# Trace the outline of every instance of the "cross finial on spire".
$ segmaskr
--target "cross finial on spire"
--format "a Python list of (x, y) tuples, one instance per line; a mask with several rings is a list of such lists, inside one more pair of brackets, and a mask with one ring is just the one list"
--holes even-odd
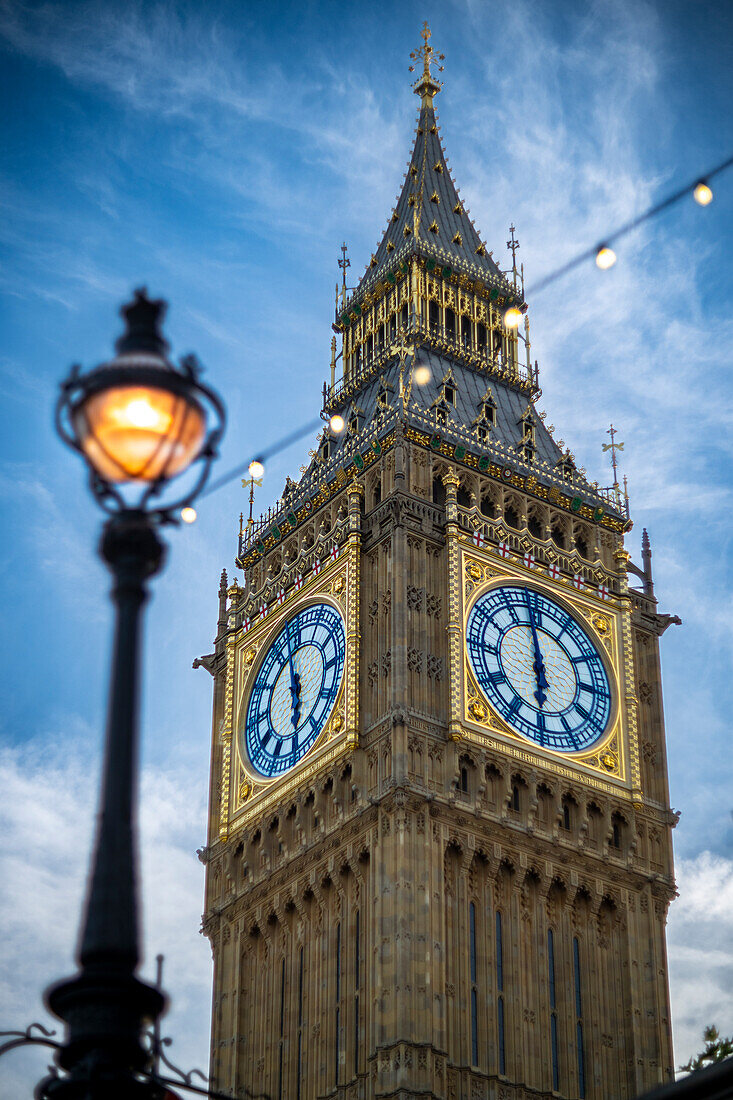
[(338, 260), (338, 265), (342, 272), (342, 305), (345, 304), (347, 292), (347, 287), (346, 274), (347, 268), (351, 266), (350, 261), (347, 257), (347, 246), (345, 242), (343, 242), (340, 250), (342, 254), (342, 258)]
[(511, 239), (507, 243), (507, 248), (512, 251), (513, 262), (512, 271), (514, 288), (517, 289), (517, 277), (518, 271), (516, 263), (516, 253), (520, 246), (519, 240), (515, 238), (515, 230), (516, 228), (513, 223), (510, 228)]
[[(421, 34), (423, 45), (409, 54), (413, 62), (423, 60), (423, 71), (421, 79), (414, 86), (414, 92), (421, 96), (423, 106), (432, 106), (433, 96), (439, 92), (442, 86), (442, 82), (434, 78), (431, 71), (431, 66), (445, 59), (443, 54), (437, 54), (429, 42), (431, 32), (427, 20), (423, 26)], [(415, 65), (410, 65), (409, 72), (415, 72)], [(438, 65), (437, 72), (443, 72), (443, 65)]]
[(613, 470), (613, 484), (612, 488), (615, 494), (617, 502), (620, 506), (620, 490), (617, 473), (617, 452), (624, 449), (624, 442), (616, 442), (615, 438), (619, 431), (611, 424), (609, 429), (606, 434), (610, 434), (611, 442), (607, 444), (602, 444), (602, 449), (604, 452), (611, 451), (611, 462)]
[(345, 242), (341, 245), (342, 258), (338, 260), (338, 265), (342, 270), (342, 285), (345, 290), (346, 288), (346, 270), (350, 265), (350, 261), (347, 257), (347, 246)]
[(260, 487), (262, 484), (262, 478), (257, 479), (251, 476), (250, 478), (242, 479), (242, 484), (243, 488), (249, 488), (249, 516), (247, 524), (248, 532), (251, 527), (254, 527), (253, 511), (254, 495), (255, 486)]

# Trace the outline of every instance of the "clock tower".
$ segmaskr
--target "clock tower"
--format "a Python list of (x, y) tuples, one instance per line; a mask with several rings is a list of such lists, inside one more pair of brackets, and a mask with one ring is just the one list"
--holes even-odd
[(386, 229), (356, 289), (341, 294), (335, 320), (330, 383), (324, 388), (324, 428), (311, 463), (266, 516), (241, 531), (236, 566), (244, 570), (244, 584), (221, 579), (215, 652), (199, 660), (215, 677), (204, 927), (214, 954), (211, 1082), (231, 1095), (310, 1100), (327, 1097), (518, 1098), (632, 1098), (673, 1074), (664, 922), (674, 891), (658, 640), (672, 619), (657, 612), (646, 532), (638, 568), (623, 545), (631, 524), (621, 495), (589, 481), (537, 411), (538, 368), (532, 361), (522, 282), (516, 268), (503, 274), (474, 226), (448, 169), (433, 103), (440, 88), (427, 25), (416, 60), (420, 109), (409, 167)]

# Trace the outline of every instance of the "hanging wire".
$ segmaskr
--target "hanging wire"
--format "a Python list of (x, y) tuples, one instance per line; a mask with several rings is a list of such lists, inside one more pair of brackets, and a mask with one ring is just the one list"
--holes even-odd
[[(596, 262), (598, 256), (605, 251), (613, 255), (612, 244), (683, 199), (692, 194), (701, 205), (707, 205), (713, 196), (709, 191), (709, 182), (733, 165), (732, 155), (713, 168), (678, 190), (610, 233), (605, 235), (599, 243), (582, 251), (570, 260), (542, 278), (528, 289), (526, 297), (534, 296), (587, 261)], [(201, 495), (201, 499), (211, 494), (241, 475), (254, 460), (261, 462), (278, 454), (297, 441), (321, 427), (323, 422), (320, 418), (302, 426), (273, 444), (255, 454), (249, 459), (212, 482)], [(706, 187), (711, 196), (703, 202), (697, 197), (698, 190)], [(598, 264), (602, 267), (610, 267), (615, 261), (615, 257), (610, 263)]]
[(259, 451), (247, 460), (221, 476), (210, 484), (200, 495), (199, 499), (203, 499), (229, 482), (241, 476), (255, 462), (261, 463), (279, 453), (305, 436), (312, 433), (322, 426), (323, 421), (319, 418), (300, 427), (264, 449)]
[(703, 175), (698, 177), (691, 183), (680, 189), (609, 234), (606, 234), (598, 244), (580, 253), (559, 268), (551, 272), (528, 289), (527, 296), (534, 295), (543, 290), (548, 286), (588, 260), (595, 260), (599, 252), (605, 249), (610, 249), (611, 244), (617, 241), (690, 194), (694, 193), (699, 184), (707, 185), (711, 179), (733, 165), (733, 155)]

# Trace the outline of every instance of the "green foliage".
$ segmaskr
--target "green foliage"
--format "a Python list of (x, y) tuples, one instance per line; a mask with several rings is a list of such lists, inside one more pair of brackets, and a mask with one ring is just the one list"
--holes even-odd
[(715, 1025), (710, 1025), (704, 1029), (703, 1036), (705, 1046), (702, 1052), (695, 1057), (690, 1059), (687, 1064), (680, 1067), (680, 1071), (692, 1072), (724, 1060), (733, 1054), (733, 1037), (722, 1038)]

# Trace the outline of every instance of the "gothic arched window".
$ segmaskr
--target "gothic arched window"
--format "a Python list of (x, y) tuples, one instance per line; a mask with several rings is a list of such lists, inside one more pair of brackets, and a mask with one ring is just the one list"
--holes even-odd
[(501, 911), (497, 910), (495, 920), (496, 977), (497, 995), (497, 1026), (498, 1070), (500, 1075), (504, 1075), (506, 1071), (505, 1043), (504, 992), (503, 927)]
[(480, 509), (481, 513), (489, 518), (496, 518), (497, 512), (497, 508), (495, 502), (489, 497), (482, 497), (480, 504)]
[(552, 540), (559, 549), (566, 549), (566, 536), (563, 527), (558, 524), (553, 524), (551, 530), (551, 536)]
[(530, 514), (528, 518), (528, 524), (527, 524), (529, 532), (534, 538), (541, 539), (543, 536), (543, 526), (539, 518), (534, 514)]
[(469, 907), (469, 958), (471, 1009), (471, 1063), (474, 1067), (479, 1065), (478, 1048), (478, 1011), (477, 961), (476, 938), (476, 904), (471, 900)]
[(553, 1083), (552, 1088), (555, 1093), (559, 1091), (558, 1031), (557, 1026), (557, 1006), (555, 972), (554, 934), (552, 929), (548, 929), (547, 945), (548, 949), (548, 969), (550, 1012), (550, 1035), (552, 1070)]
[(511, 527), (514, 529), (519, 529), (520, 525), (520, 521), (519, 516), (515, 508), (510, 504), (505, 507), (504, 514), (504, 520), (507, 526)]

